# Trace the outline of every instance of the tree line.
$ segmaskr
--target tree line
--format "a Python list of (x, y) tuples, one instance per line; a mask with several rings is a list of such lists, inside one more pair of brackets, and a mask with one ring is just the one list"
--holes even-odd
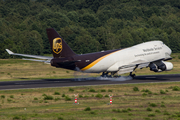
[(5, 50), (7, 48), (14, 52), (38, 55), (51, 54), (51, 51), (48, 39), (46, 33), (46, 28), (55, 28), (72, 49), (78, 54), (80, 54), (105, 50), (123, 48), (131, 46), (140, 43), (153, 40), (161, 40), (171, 48), (173, 52), (180, 52), (180, 1), (178, 0), (129, 0), (0, 0), (0, 58), (8, 58), (10, 57)]

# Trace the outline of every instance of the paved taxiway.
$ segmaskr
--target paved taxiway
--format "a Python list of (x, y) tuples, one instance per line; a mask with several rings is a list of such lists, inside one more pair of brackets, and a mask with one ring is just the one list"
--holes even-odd
[(175, 74), (173, 75), (153, 75), (141, 76), (137, 76), (132, 80), (123, 81), (119, 81), (101, 80), (94, 80), (94, 79), (83, 81), (75, 81), (75, 79), (47, 79), (37, 80), (19, 81), (14, 81), (4, 82), (0, 82), (0, 90), (14, 89), (37, 88), (55, 87), (75, 86), (79, 86), (94, 85), (100, 85), (117, 84), (125, 84), (142, 83), (159, 82), (170, 82), (179, 81), (180, 83), (180, 74)]

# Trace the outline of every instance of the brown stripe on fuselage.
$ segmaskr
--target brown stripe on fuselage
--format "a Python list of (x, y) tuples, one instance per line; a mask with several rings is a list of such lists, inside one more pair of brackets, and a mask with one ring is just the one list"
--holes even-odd
[(79, 55), (73, 56), (73, 57), (75, 61), (79, 61), (80, 59), (80, 62), (76, 62), (75, 65), (76, 63), (76, 67), (80, 68), (78, 69), (86, 70), (82, 68), (84, 68), (89, 65), (91, 64), (96, 60), (102, 57), (117, 51), (121, 50), (122, 49), (117, 49), (115, 50), (111, 50), (100, 52), (91, 53)]

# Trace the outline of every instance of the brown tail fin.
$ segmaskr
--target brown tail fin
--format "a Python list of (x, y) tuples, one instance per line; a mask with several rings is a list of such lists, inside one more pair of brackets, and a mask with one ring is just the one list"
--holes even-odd
[(76, 55), (73, 51), (68, 45), (62, 38), (55, 30), (54, 28), (50, 28), (46, 29), (50, 44), (53, 54), (54, 58), (65, 57), (69, 57), (75, 55)]

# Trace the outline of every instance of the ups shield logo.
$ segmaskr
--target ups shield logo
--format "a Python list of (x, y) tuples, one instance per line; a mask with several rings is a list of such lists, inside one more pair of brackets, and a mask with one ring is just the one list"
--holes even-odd
[(60, 38), (57, 38), (53, 39), (53, 52), (57, 54), (59, 54), (62, 50), (62, 39)]

